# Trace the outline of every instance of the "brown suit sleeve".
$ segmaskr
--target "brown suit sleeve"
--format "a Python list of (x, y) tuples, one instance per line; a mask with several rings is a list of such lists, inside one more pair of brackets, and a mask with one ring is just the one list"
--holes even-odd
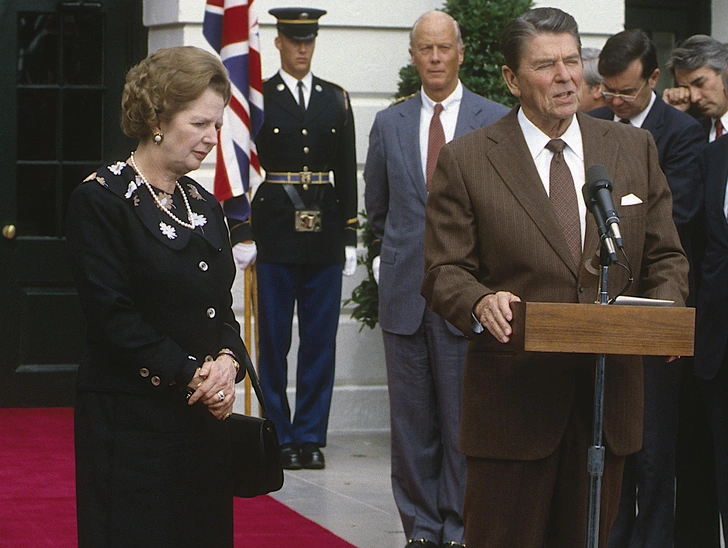
[(494, 291), (480, 284), (478, 241), (478, 228), (468, 193), (455, 156), (447, 144), (441, 151), (427, 203), (425, 233), (425, 277), (422, 288), (422, 293), (431, 308), (451, 323), (467, 336), (472, 333), (472, 327), (470, 313), (475, 303), (483, 296)]

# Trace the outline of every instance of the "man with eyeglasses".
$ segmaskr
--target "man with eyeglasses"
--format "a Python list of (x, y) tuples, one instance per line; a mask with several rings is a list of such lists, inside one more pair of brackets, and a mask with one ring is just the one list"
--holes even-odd
[[(698, 160), (704, 141), (703, 131), (699, 123), (690, 116), (666, 104), (654, 91), (660, 74), (655, 47), (646, 34), (638, 29), (629, 29), (613, 36), (607, 41), (600, 55), (598, 68), (602, 78), (602, 94), (608, 106), (590, 111), (592, 116), (624, 123), (650, 131), (657, 145), (660, 166), (665, 174), (673, 196), (673, 218), (693, 271), (692, 242), (695, 218), (702, 198)], [(620, 508), (610, 536), (609, 548), (646, 547), (664, 547), (673, 545), (674, 527), (674, 486), (678, 421), (678, 398), (684, 360), (666, 363), (660, 358), (646, 356), (643, 360), (645, 401), (643, 447), (639, 452), (628, 457), (624, 469)], [(694, 282), (691, 275), (689, 305), (694, 303)], [(635, 513), (635, 501), (640, 509)]]

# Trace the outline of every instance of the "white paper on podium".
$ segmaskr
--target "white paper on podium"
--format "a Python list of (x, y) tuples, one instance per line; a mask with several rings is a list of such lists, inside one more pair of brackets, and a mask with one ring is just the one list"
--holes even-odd
[(672, 306), (675, 302), (672, 300), (668, 300), (647, 298), (630, 296), (619, 296), (615, 299), (613, 304), (631, 306)]

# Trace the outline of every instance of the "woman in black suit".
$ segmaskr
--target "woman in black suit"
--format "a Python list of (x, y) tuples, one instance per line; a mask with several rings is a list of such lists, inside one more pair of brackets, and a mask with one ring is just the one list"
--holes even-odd
[(223, 420), (232, 413), (236, 384), (245, 376), (239, 366), (247, 356), (232, 309), (231, 287), (236, 273), (222, 211), (214, 196), (184, 174), (196, 169), (217, 142), (217, 133), (231, 92), (226, 70), (216, 57), (195, 47), (161, 49), (128, 71), (122, 102), (122, 130), (140, 143), (128, 159), (107, 165), (90, 175), (71, 195), (67, 217), (67, 243), (78, 292), (88, 324), (88, 356), (79, 367), (75, 416), (77, 494), (79, 547), (233, 547), (232, 488), (229, 440)]

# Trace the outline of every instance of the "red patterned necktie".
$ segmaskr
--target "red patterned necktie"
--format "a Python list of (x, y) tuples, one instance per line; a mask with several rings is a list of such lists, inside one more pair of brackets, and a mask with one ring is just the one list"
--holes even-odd
[(563, 151), (565, 147), (564, 141), (560, 139), (553, 139), (547, 143), (546, 148), (554, 153), (551, 159), (549, 189), (550, 199), (576, 265), (580, 264), (582, 255), (581, 236), (581, 231), (577, 198), (572, 174), (565, 160)]
[(441, 147), (445, 144), (445, 137), (443, 127), (440, 120), (440, 114), (443, 109), (442, 103), (436, 103), (434, 107), (434, 113), (431, 119), (429, 130), (427, 155), (426, 174), (426, 186), (429, 193), (431, 182)]
[(715, 137), (716, 139), (720, 137), (724, 134), (724, 128), (722, 122), (720, 118), (717, 118), (715, 122)]

